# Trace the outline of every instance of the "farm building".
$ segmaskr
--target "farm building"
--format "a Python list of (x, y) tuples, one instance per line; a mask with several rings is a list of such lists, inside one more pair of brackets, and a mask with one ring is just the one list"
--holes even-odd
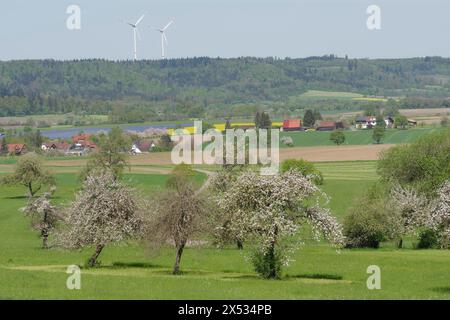
[(337, 129), (341, 129), (344, 128), (343, 124), (342, 122), (324, 121), (325, 122), (320, 122), (316, 129), (316, 131), (333, 131)]
[(302, 129), (302, 124), (301, 119), (294, 119), (290, 120), (284, 120), (283, 123), (283, 131), (301, 131)]

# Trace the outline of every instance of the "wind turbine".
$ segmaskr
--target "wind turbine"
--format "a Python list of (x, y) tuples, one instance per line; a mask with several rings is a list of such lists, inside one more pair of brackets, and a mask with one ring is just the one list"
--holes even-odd
[(123, 21), (127, 24), (130, 25), (133, 29), (134, 48), (134, 60), (137, 60), (137, 37), (141, 38), (140, 35), (138, 28), (138, 26), (143, 19), (144, 19), (145, 15), (142, 15), (134, 24), (129, 22)]
[(157, 29), (155, 30), (161, 33), (161, 45), (162, 59), (165, 59), (165, 46), (168, 46), (168, 41), (165, 32), (174, 22), (172, 19), (166, 26), (161, 29)]

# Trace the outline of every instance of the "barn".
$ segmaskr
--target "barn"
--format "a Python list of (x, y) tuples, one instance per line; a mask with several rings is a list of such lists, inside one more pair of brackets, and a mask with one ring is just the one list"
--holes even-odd
[(283, 131), (299, 131), (303, 130), (302, 128), (302, 124), (301, 119), (293, 119), (291, 120), (284, 120), (283, 123)]
[(339, 128), (340, 128), (344, 127), (341, 124), (341, 123), (330, 121), (323, 121), (325, 122), (320, 122), (316, 129), (318, 131), (333, 131)]

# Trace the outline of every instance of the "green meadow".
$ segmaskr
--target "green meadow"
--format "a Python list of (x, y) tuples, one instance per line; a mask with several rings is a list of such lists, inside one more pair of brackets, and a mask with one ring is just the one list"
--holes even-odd
[[(39, 235), (30, 228), (29, 220), (17, 210), (26, 204), (24, 188), (0, 186), (0, 299), (397, 299), (450, 299), (450, 253), (437, 250), (413, 250), (411, 241), (407, 242), (405, 249), (396, 250), (392, 244), (386, 242), (379, 250), (366, 249), (337, 251), (326, 243), (313, 241), (306, 229), (302, 233), (304, 242), (295, 253), (289, 267), (285, 268), (282, 280), (263, 280), (253, 271), (252, 266), (246, 259), (249, 252), (246, 247), (242, 252), (230, 246), (220, 249), (210, 243), (197, 247), (187, 247), (182, 259), (182, 275), (174, 276), (170, 273), (175, 254), (174, 248), (169, 247), (163, 248), (159, 255), (150, 255), (143, 244), (132, 242), (107, 247), (100, 256), (101, 266), (93, 269), (81, 269), (81, 290), (67, 290), (66, 285), (66, 267), (73, 264), (82, 266), (91, 254), (92, 248), (76, 251), (67, 251), (59, 249), (41, 250)], [(316, 165), (324, 173), (325, 181), (323, 188), (331, 197), (330, 208), (341, 221), (356, 198), (377, 180), (376, 162), (366, 161), (322, 163)], [(168, 175), (160, 174), (126, 174), (123, 179), (146, 194), (150, 194), (164, 185)], [(72, 199), (79, 185), (76, 174), (70, 173), (56, 174), (58, 186), (54, 201), (58, 203), (66, 203)], [(377, 265), (381, 268), (382, 290), (367, 290), (367, 267), (371, 265)], [(200, 173), (197, 177), (199, 183), (207, 177)]]
[[(421, 127), (411, 128), (407, 130), (389, 129), (386, 130), (384, 138), (382, 139), (382, 143), (387, 144), (400, 144), (411, 143), (418, 140), (421, 137), (428, 134), (445, 130), (445, 127), (434, 127), (429, 126), (425, 127)], [(314, 132), (284, 132), (280, 133), (280, 137), (287, 136), (292, 137), (294, 146), (299, 147), (326, 146), (330, 146), (335, 144), (330, 139), (330, 132), (322, 131), (323, 132), (318, 131)], [(344, 131), (346, 139), (344, 145), (364, 145), (373, 144), (372, 130), (356, 130), (354, 131)], [(281, 143), (280, 143), (280, 147), (287, 147)]]

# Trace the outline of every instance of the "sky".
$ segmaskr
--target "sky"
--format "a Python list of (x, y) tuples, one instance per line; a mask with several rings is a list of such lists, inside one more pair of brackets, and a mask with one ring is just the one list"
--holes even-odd
[[(167, 31), (168, 45), (167, 58), (203, 56), (227, 58), (245, 56), (292, 58), (299, 58), (329, 54), (346, 55), (352, 58), (397, 58), (431, 56), (450, 57), (450, 0), (235, 0), (16, 0), (0, 0), (0, 60), (37, 59), (56, 59), (61, 60), (95, 58), (103, 58), (113, 60), (131, 59), (133, 55), (133, 36), (131, 27), (122, 21), (135, 22), (144, 13), (145, 17), (140, 26), (141, 39), (138, 43), (138, 59), (159, 59), (161, 55), (160, 35), (153, 28), (165, 26), (172, 18), (176, 21)], [(77, 5), (81, 11), (81, 30), (68, 30), (66, 22), (70, 15), (65, 12), (70, 5)], [(381, 11), (381, 30), (369, 30), (366, 23), (369, 16), (366, 11), (369, 5), (377, 5)]]

